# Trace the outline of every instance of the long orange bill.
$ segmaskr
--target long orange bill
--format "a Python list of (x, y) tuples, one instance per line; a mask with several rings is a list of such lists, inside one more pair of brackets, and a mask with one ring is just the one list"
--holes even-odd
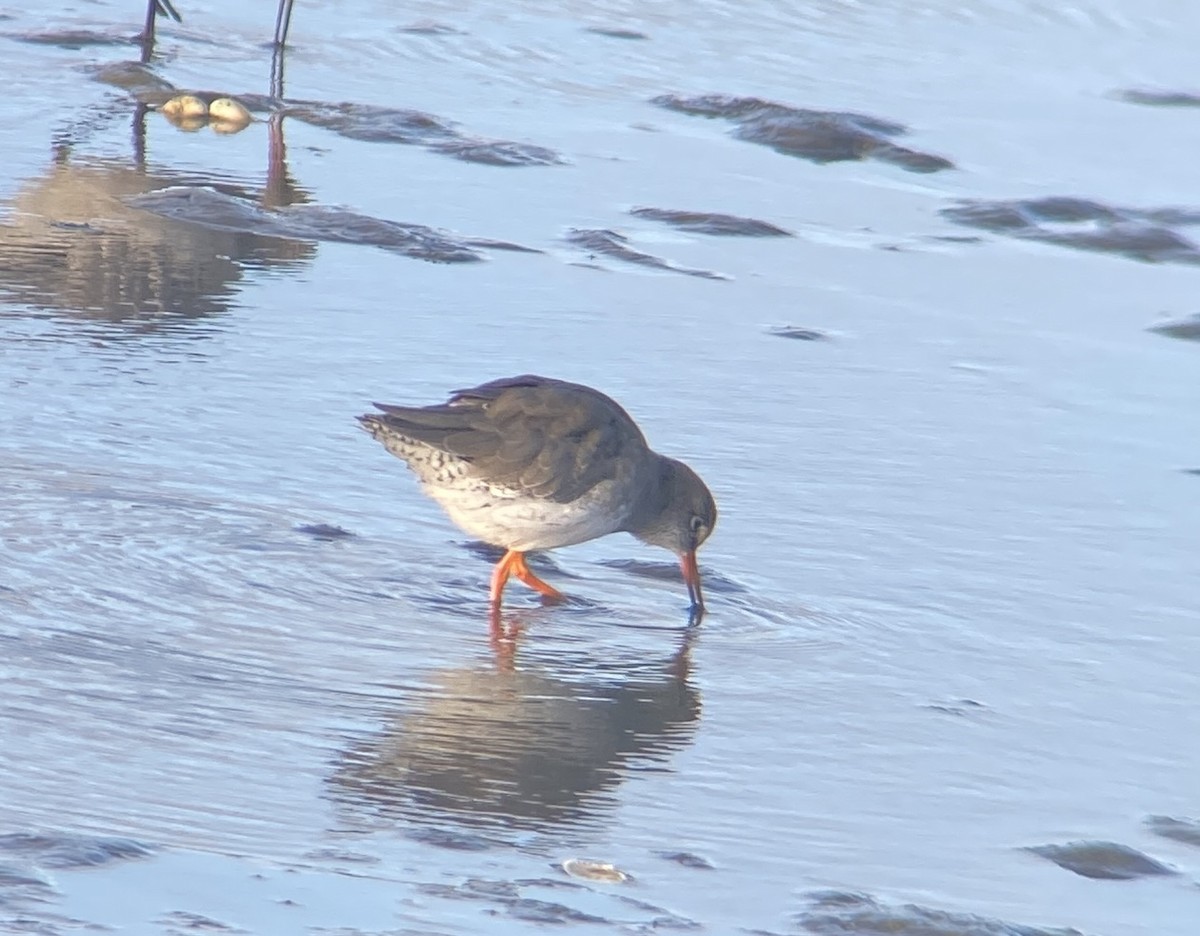
[(690, 550), (681, 556), (681, 564), (684, 580), (687, 585), (689, 597), (693, 609), (703, 609), (704, 605), (699, 572), (695, 550)]

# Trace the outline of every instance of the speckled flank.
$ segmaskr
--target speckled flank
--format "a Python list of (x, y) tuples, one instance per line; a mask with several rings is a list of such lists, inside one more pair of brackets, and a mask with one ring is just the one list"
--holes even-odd
[(565, 504), (529, 494), (511, 486), (496, 484), (472, 475), (470, 462), (405, 436), (391, 428), (379, 416), (367, 415), (360, 418), (363, 426), (392, 454), (403, 460), (421, 481), (425, 493), (440, 504), (454, 522), (471, 535), (491, 544), (521, 551), (573, 545), (622, 530), (632, 507), (632, 499), (623, 493), (628, 487), (613, 480), (602, 482), (581, 498)]

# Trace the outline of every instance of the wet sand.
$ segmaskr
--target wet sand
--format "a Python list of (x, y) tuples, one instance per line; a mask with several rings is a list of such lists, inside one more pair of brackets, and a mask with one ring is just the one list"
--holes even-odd
[[(271, 10), (220, 3), (163, 26), (155, 61), (136, 67), (139, 10), (114, 3), (0, 21), (10, 85), (0, 107), (9, 122), (0, 201), (0, 933), (86, 932), (523, 933), (553, 925), (593, 932), (913, 933), (917, 936), (1193, 936), (1200, 924), (1197, 508), (1196, 287), (1200, 208), (1193, 180), (1195, 14), (1172, 4), (952, 4), (881, 4), (471, 5), (315, 5), (296, 10), (283, 99), (269, 96)], [(553, 553), (535, 567), (574, 599), (550, 608), (513, 589), (499, 636), (487, 627), (488, 553), (458, 534), (402, 468), (353, 424), (372, 400), (438, 401), (452, 388), (525, 371), (590, 383), (622, 401), (659, 451), (688, 459), (715, 489), (722, 522), (700, 555), (710, 612), (691, 628), (675, 563), (623, 536)], [(242, 100), (255, 119), (243, 128), (169, 121), (157, 108), (182, 92)], [(625, 881), (582, 876), (571, 858), (611, 864)]]

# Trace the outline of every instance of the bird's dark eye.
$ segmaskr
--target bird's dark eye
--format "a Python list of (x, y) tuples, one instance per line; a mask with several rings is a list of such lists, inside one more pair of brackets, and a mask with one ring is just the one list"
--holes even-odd
[(692, 533), (698, 533), (705, 525), (703, 518), (697, 515), (694, 515), (690, 518), (689, 527)]

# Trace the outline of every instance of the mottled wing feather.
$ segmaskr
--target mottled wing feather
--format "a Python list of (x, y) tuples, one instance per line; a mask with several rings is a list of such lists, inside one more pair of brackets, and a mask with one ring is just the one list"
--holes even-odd
[(449, 403), (419, 408), (375, 404), (385, 414), (375, 418), (392, 431), (469, 462), (469, 474), (494, 485), (563, 503), (576, 499), (612, 475), (612, 460), (627, 447), (645, 451), (645, 439), (628, 414), (609, 397), (584, 386), (540, 377), (525, 376), (494, 381), (453, 394)]

